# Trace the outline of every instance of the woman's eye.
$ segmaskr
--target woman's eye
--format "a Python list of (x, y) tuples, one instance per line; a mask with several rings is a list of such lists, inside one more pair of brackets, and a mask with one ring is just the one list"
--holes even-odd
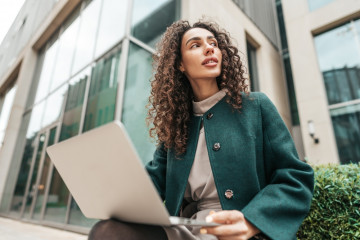
[(217, 43), (215, 42), (213, 42), (210, 44), (216, 47), (217, 45)]
[(196, 48), (200, 46), (198, 44), (194, 44), (190, 47), (192, 48)]

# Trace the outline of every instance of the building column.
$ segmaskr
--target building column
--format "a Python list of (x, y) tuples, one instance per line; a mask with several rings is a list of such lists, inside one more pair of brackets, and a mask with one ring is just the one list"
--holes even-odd
[(4, 143), (2, 148), (0, 151), (0, 201), (1, 211), (6, 211), (10, 207), (10, 203), (16, 183), (21, 162), (21, 158), (23, 151), (23, 147), (18, 145), (18, 137), (21, 130), (22, 115), (23, 115), (26, 105), (36, 65), (37, 57), (37, 53), (30, 47), (24, 51), (24, 52), (22, 61), (16, 82), (17, 88), (11, 112), (6, 130)]

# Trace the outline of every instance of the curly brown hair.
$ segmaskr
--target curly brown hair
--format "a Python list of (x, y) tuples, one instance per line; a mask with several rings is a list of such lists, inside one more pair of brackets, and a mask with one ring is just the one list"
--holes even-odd
[(219, 89), (227, 89), (226, 93), (227, 97), (226, 102), (231, 105), (236, 110), (240, 110), (242, 106), (242, 92), (248, 94), (249, 90), (248, 85), (244, 76), (245, 68), (240, 58), (238, 49), (232, 45), (229, 33), (219, 27), (216, 23), (204, 21), (198, 21), (191, 26), (188, 21), (180, 20), (168, 27), (157, 47), (157, 51), (153, 56), (153, 66), (155, 73), (154, 77), (151, 82), (151, 94), (149, 98), (147, 122), (148, 125), (154, 124), (149, 132), (151, 137), (155, 138), (158, 144), (163, 144), (166, 149), (174, 148), (176, 154), (180, 155), (186, 152), (186, 148), (188, 137), (188, 128), (192, 112), (192, 104), (193, 94), (191, 86), (186, 76), (179, 70), (181, 59), (181, 45), (183, 36), (189, 29), (196, 28), (202, 28), (211, 32), (218, 42), (218, 46), (222, 53), (221, 74), (216, 78)]

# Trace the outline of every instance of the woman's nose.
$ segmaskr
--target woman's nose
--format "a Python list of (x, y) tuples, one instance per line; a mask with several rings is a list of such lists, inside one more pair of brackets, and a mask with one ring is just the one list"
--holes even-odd
[(207, 44), (205, 50), (204, 54), (207, 55), (215, 53), (214, 52), (214, 46), (213, 46), (209, 44)]

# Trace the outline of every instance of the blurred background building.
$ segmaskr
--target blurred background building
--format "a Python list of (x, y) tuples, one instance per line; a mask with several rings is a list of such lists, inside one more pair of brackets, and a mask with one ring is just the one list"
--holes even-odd
[(295, 141), (300, 158), (314, 164), (360, 162), (360, 156), (360, 34), (360, 0), (204, 0), (200, 1), (180, 0), (27, 0), (0, 46), (0, 215), (30, 222), (86, 233), (95, 221), (83, 216), (45, 151), (46, 147), (77, 135), (116, 119), (124, 123), (144, 163), (151, 160), (155, 145), (150, 141), (145, 123), (146, 108), (152, 73), (152, 56), (155, 46), (168, 25), (180, 18), (194, 22), (205, 16), (217, 22), (230, 33), (242, 53), (242, 60), (246, 63), (252, 91), (265, 92), (277, 107)]

